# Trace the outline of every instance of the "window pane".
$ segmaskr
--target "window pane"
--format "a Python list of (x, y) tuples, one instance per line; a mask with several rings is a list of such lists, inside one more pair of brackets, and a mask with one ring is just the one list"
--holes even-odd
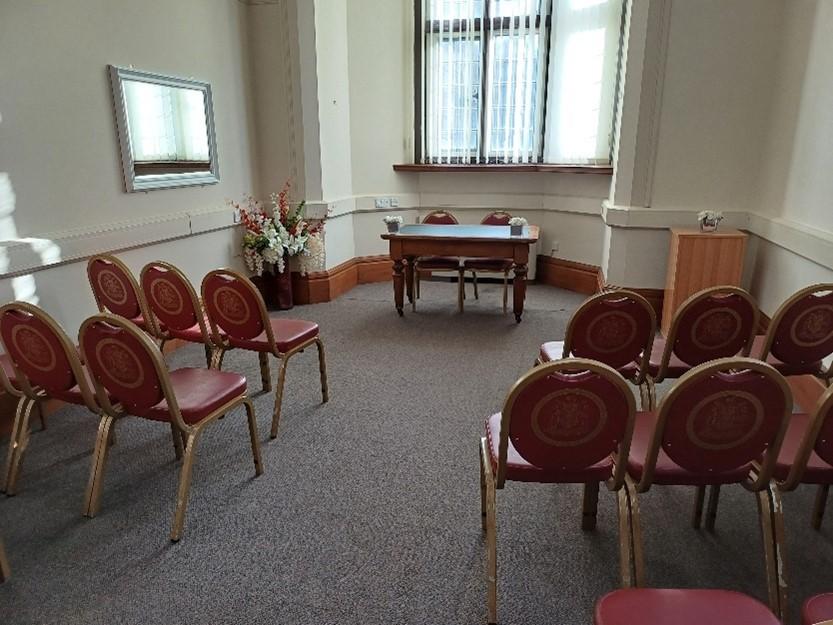
[(494, 17), (503, 17), (521, 15), (535, 15), (539, 14), (541, 4), (540, 0), (490, 0), (490, 15)]
[(492, 80), (489, 109), (489, 156), (511, 155), (516, 152), (522, 155), (538, 156), (533, 153), (537, 119), (539, 63), (538, 58), (539, 35), (520, 37), (508, 35), (492, 37), (490, 60)]
[(427, 12), (426, 19), (459, 19), (478, 18), (482, 16), (483, 4), (483, 0), (431, 0), (427, 5)]

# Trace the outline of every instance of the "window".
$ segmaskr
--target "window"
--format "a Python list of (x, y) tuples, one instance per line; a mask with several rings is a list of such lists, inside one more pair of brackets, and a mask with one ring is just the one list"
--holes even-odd
[(589, 165), (610, 164), (615, 92), (618, 72), (623, 0), (416, 0), (416, 162), (428, 164), (537, 163)]

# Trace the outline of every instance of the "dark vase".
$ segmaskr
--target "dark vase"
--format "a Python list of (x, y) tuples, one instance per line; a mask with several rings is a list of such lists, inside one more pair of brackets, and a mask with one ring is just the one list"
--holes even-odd
[(284, 255), (284, 272), (278, 272), (277, 268), (273, 268), (272, 283), (274, 288), (273, 293), (273, 304), (279, 310), (287, 310), (292, 309), (294, 304), (293, 298), (291, 272), (289, 266), (289, 255)]

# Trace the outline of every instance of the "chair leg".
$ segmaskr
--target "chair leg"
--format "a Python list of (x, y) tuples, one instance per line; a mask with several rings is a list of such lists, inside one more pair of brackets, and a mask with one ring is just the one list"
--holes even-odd
[(481, 467), (485, 477), (486, 503), (486, 537), (487, 559), (487, 598), (488, 624), (497, 624), (497, 564), (496, 541), (496, 494), (494, 478), (492, 471), (491, 464), (488, 459), (487, 441), (484, 436), (481, 440), (481, 455), (483, 459)]
[(619, 530), (620, 564), (620, 569), (621, 587), (626, 588), (633, 587), (633, 540), (631, 528), (631, 517), (629, 497), (626, 488), (622, 487), (616, 492), (618, 506), (617, 506)]
[(275, 400), (270, 435), (272, 439), (277, 437), (278, 430), (281, 412), (283, 391), (285, 380), (287, 363), (289, 356), (285, 354), (280, 360), (277, 378), (277, 382), (275, 392)]
[(176, 459), (181, 461), (183, 454), (183, 439), (180, 431), (177, 427), (173, 420), (170, 424)]
[(208, 344), (204, 344), (204, 347), (206, 363), (207, 368), (211, 369), (212, 359), (212, 349)]
[(463, 313), (464, 311), (465, 289), (465, 271), (462, 269), (458, 269), (458, 312)]
[(9, 456), (7, 460), (8, 469), (6, 476), (5, 491), (8, 496), (16, 495), (16, 486), (24, 454), (30, 439), (29, 422), (35, 403), (32, 399), (22, 398), (18, 403), (16, 418), (17, 428), (13, 428), (12, 437), (9, 444)]
[(640, 398), (641, 408), (644, 411), (650, 411), (651, 409), (650, 391), (647, 380), (643, 380), (643, 382), (638, 386), (640, 394)]
[(472, 271), (473, 285), (475, 299), (479, 299), (478, 285), (477, 280), (477, 276), (476, 272)]
[(216, 347), (212, 351), (211, 363), (209, 368), (217, 370), (221, 370), (223, 362), (224, 356), (226, 350), (222, 348)]
[(329, 399), (328, 386), (328, 381), (324, 346), (320, 337), (316, 339), (316, 344), (318, 352), (319, 364), (319, 369), (322, 397), (322, 403), (327, 403)]
[(654, 380), (650, 375), (646, 375), (646, 385), (647, 385), (650, 410), (656, 410), (657, 406), (656, 397), (656, 386)]
[(773, 505), (772, 510), (775, 557), (780, 612), (776, 613), (782, 622), (786, 622), (788, 605), (788, 589), (786, 567), (785, 545), (786, 541), (781, 494), (775, 483), (771, 481), (769, 487), (770, 495)]
[(694, 509), (692, 521), (692, 527), (698, 530), (701, 526), (702, 514), (704, 505), (706, 490), (706, 486), (697, 486)]
[(780, 607), (777, 577), (777, 564), (775, 558), (775, 541), (772, 520), (772, 503), (769, 491), (765, 489), (755, 493), (759, 516), (764, 554), (769, 606), (776, 615), (780, 615)]
[(487, 528), (486, 493), (486, 481), (484, 465), (485, 460), (482, 443), (479, 446), (480, 476), (480, 488), (481, 510), (481, 529), (485, 532)]
[(812, 516), (812, 525), (815, 530), (820, 530), (825, 510), (829, 489), (829, 485), (821, 484), (817, 489)]
[(0, 584), (10, 579), (11, 575), (10, 567), (4, 546), (0, 539)]
[(269, 354), (265, 352), (258, 352), (260, 370), (262, 385), (262, 392), (271, 392), (271, 385), (269, 361)]
[[(414, 271), (415, 291), (415, 300), (421, 298), (421, 277), (420, 279), (421, 274), (417, 267)], [(415, 302), (412, 310), (415, 310)]]
[(257, 430), (257, 426), (254, 407), (250, 400), (247, 399), (244, 403), (248, 425), (255, 468), (255, 475), (258, 476), (263, 473), (263, 469), (260, 445)]
[(503, 313), (507, 315), (508, 309), (508, 284), (509, 272), (507, 269), (504, 273), (503, 290)]
[(38, 418), (40, 422), (42, 431), (45, 431), (47, 428), (46, 418), (44, 412), (44, 405), (40, 402), (36, 402), (35, 408), (38, 414)]
[(630, 505), (633, 560), (634, 582), (635, 587), (645, 587), (645, 572), (644, 555), (641, 525), (641, 520), (636, 485), (630, 477), (626, 477), (625, 486), (628, 492), (628, 497)]
[(5, 493), (7, 490), (8, 477), (12, 466), (18, 439), (18, 433), (23, 416), (24, 404), (29, 401), (26, 397), (21, 397), (18, 402), (16, 408), (15, 416), (9, 438), (9, 442), (2, 477), (3, 481), (0, 485), (0, 490)]
[(714, 485), (710, 487), (709, 492), (708, 506), (706, 516), (705, 527), (707, 531), (714, 532), (720, 491), (720, 485)]
[(184, 460), (181, 470), (173, 525), (170, 537), (172, 542), (178, 542), (182, 536), (191, 482), (196, 442), (202, 430), (196, 429), (189, 433), (184, 455)]
[(84, 515), (90, 518), (95, 517), (100, 509), (101, 496), (106, 465), (109, 451), (110, 431), (113, 426), (114, 418), (105, 414), (100, 421), (90, 474), (85, 495), (85, 506)]
[(599, 482), (589, 482), (584, 485), (583, 494), (582, 519), (581, 528), (585, 531), (590, 531), (596, 529), (597, 519), (597, 515), (599, 486)]

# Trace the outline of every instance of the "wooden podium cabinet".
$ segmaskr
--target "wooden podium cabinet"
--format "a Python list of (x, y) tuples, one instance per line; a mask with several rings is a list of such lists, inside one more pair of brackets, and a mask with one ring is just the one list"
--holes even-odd
[(674, 313), (689, 296), (705, 288), (722, 285), (740, 286), (747, 239), (747, 235), (737, 230), (722, 230), (714, 232), (702, 232), (698, 229), (672, 228), (661, 324), (662, 335), (667, 336)]

